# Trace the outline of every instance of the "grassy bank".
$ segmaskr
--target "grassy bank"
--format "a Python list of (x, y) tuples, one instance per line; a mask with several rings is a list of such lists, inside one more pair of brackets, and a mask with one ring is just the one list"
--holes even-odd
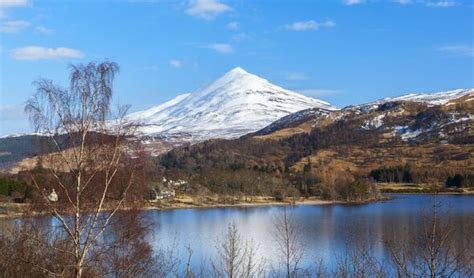
[(379, 189), (382, 193), (396, 193), (419, 194), (474, 194), (474, 188), (447, 188), (439, 184), (424, 184), (402, 183), (378, 183), (377, 185)]

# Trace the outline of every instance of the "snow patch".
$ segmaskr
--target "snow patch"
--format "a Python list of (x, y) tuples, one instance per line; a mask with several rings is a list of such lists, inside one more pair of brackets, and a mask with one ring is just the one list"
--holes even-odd
[(384, 122), (383, 121), (384, 117), (385, 119), (385, 114), (380, 114), (382, 115), (378, 115), (372, 119), (366, 120), (362, 126), (363, 129), (376, 129), (382, 126)]

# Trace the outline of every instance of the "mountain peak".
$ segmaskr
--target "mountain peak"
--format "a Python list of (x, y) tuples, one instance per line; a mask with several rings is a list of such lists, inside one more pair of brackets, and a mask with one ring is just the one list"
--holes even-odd
[(210, 84), (192, 94), (183, 96), (161, 105), (132, 115), (134, 119), (139, 119), (146, 126), (141, 130), (146, 134), (157, 134), (161, 136), (170, 137), (180, 136), (185, 133), (191, 136), (192, 140), (201, 140), (211, 138), (235, 138), (260, 129), (288, 114), (304, 109), (318, 107), (332, 110), (336, 108), (327, 103), (279, 87), (256, 75), (250, 73), (239, 67), (232, 69)]
[(240, 67), (235, 67), (232, 69), (227, 73), (248, 73), (247, 71)]
[(235, 67), (227, 72), (223, 75), (217, 80), (215, 81), (217, 82), (220, 80), (229, 82), (232, 81), (244, 78), (253, 77), (259, 78), (259, 77), (250, 73), (246, 71), (240, 67)]
[[(204, 88), (198, 92), (199, 96), (213, 92), (230, 92), (241, 91), (239, 92), (248, 91), (264, 91), (269, 89), (272, 90), (272, 89), (268, 87), (277, 87), (271, 84), (266, 80), (258, 76), (253, 74), (246, 71), (240, 67), (235, 67)], [(278, 87), (277, 90), (285, 90)]]

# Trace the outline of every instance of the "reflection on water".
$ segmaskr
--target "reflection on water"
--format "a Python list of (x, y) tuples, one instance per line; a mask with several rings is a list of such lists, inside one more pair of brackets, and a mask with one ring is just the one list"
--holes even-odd
[[(334, 265), (337, 256), (343, 253), (346, 247), (350, 247), (356, 237), (365, 237), (379, 259), (384, 260), (387, 256), (383, 242), (387, 237), (395, 234), (400, 241), (421, 227), (422, 219), (422, 211), (428, 212), (433, 204), (434, 200), (441, 202), (449, 214), (452, 221), (460, 230), (473, 229), (464, 225), (474, 219), (474, 196), (444, 195), (440, 196), (428, 195), (395, 195), (393, 200), (365, 205), (327, 205), (317, 206), (307, 205), (289, 208), (301, 228), (302, 239), (305, 247), (306, 263), (311, 263), (323, 258), (327, 265)], [(145, 212), (152, 220), (156, 227), (152, 236), (152, 240), (156, 248), (170, 245), (174, 241), (180, 248), (180, 254), (185, 254), (184, 246), (190, 246), (193, 250), (193, 260), (195, 266), (208, 263), (216, 256), (216, 242), (219, 237), (223, 237), (229, 223), (235, 223), (244, 238), (254, 241), (258, 246), (258, 255), (270, 262), (275, 258), (276, 248), (275, 243), (272, 237), (274, 218), (284, 208), (278, 206), (268, 207), (242, 208), (193, 209), (165, 211), (149, 211)], [(463, 244), (460, 237), (459, 245)]]
[[(304, 265), (309, 266), (321, 258), (329, 268), (334, 267), (337, 259), (355, 244), (355, 239), (365, 239), (380, 262), (389, 258), (384, 242), (396, 234), (397, 241), (405, 242), (422, 227), (422, 212), (429, 212), (434, 202), (440, 202), (448, 213), (451, 222), (458, 231), (474, 231), (474, 196), (442, 195), (394, 195), (394, 200), (364, 205), (323, 205), (319, 206), (307, 205), (288, 208), (300, 228), (302, 241), (305, 249)], [(280, 206), (270, 206), (269, 207), (237, 208), (191, 209), (160, 211), (143, 211), (143, 215), (150, 220), (154, 228), (149, 240), (157, 250), (176, 245), (184, 263), (188, 245), (193, 251), (192, 262), (193, 268), (208, 267), (216, 257), (216, 249), (217, 239), (222, 238), (230, 223), (235, 223), (244, 239), (253, 241), (258, 247), (256, 255), (265, 260), (267, 264), (276, 264), (277, 247), (273, 237), (275, 217), (285, 209)], [(0, 220), (0, 232), (12, 229), (14, 225), (20, 223), (22, 219), (10, 220)], [(49, 217), (36, 217), (34, 221), (45, 221), (49, 227), (60, 225), (56, 219)], [(455, 240), (455, 248), (465, 248), (465, 237), (454, 234), (450, 236)]]

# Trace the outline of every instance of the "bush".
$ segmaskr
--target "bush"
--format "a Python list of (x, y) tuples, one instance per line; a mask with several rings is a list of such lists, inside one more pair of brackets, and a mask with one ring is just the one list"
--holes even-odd
[(461, 187), (463, 183), (464, 177), (461, 175), (457, 174), (453, 176), (454, 177), (449, 176), (446, 181), (445, 183), (447, 187)]
[(28, 192), (29, 192), (28, 188), (26, 185), (15, 180), (7, 177), (0, 177), (0, 195), (9, 196), (11, 196), (13, 192), (16, 192), (24, 194)]
[(344, 200), (348, 202), (362, 202), (366, 201), (371, 198), (376, 198), (378, 193), (379, 192), (370, 192), (375, 190), (372, 190), (370, 184), (366, 180), (359, 179), (349, 182), (343, 183), (339, 182), (336, 186), (336, 191), (339, 199)]
[(463, 175), (459, 174), (455, 174), (454, 176), (448, 176), (445, 182), (446, 187), (458, 187), (456, 188), (463, 187), (474, 187), (474, 175), (467, 174)]

